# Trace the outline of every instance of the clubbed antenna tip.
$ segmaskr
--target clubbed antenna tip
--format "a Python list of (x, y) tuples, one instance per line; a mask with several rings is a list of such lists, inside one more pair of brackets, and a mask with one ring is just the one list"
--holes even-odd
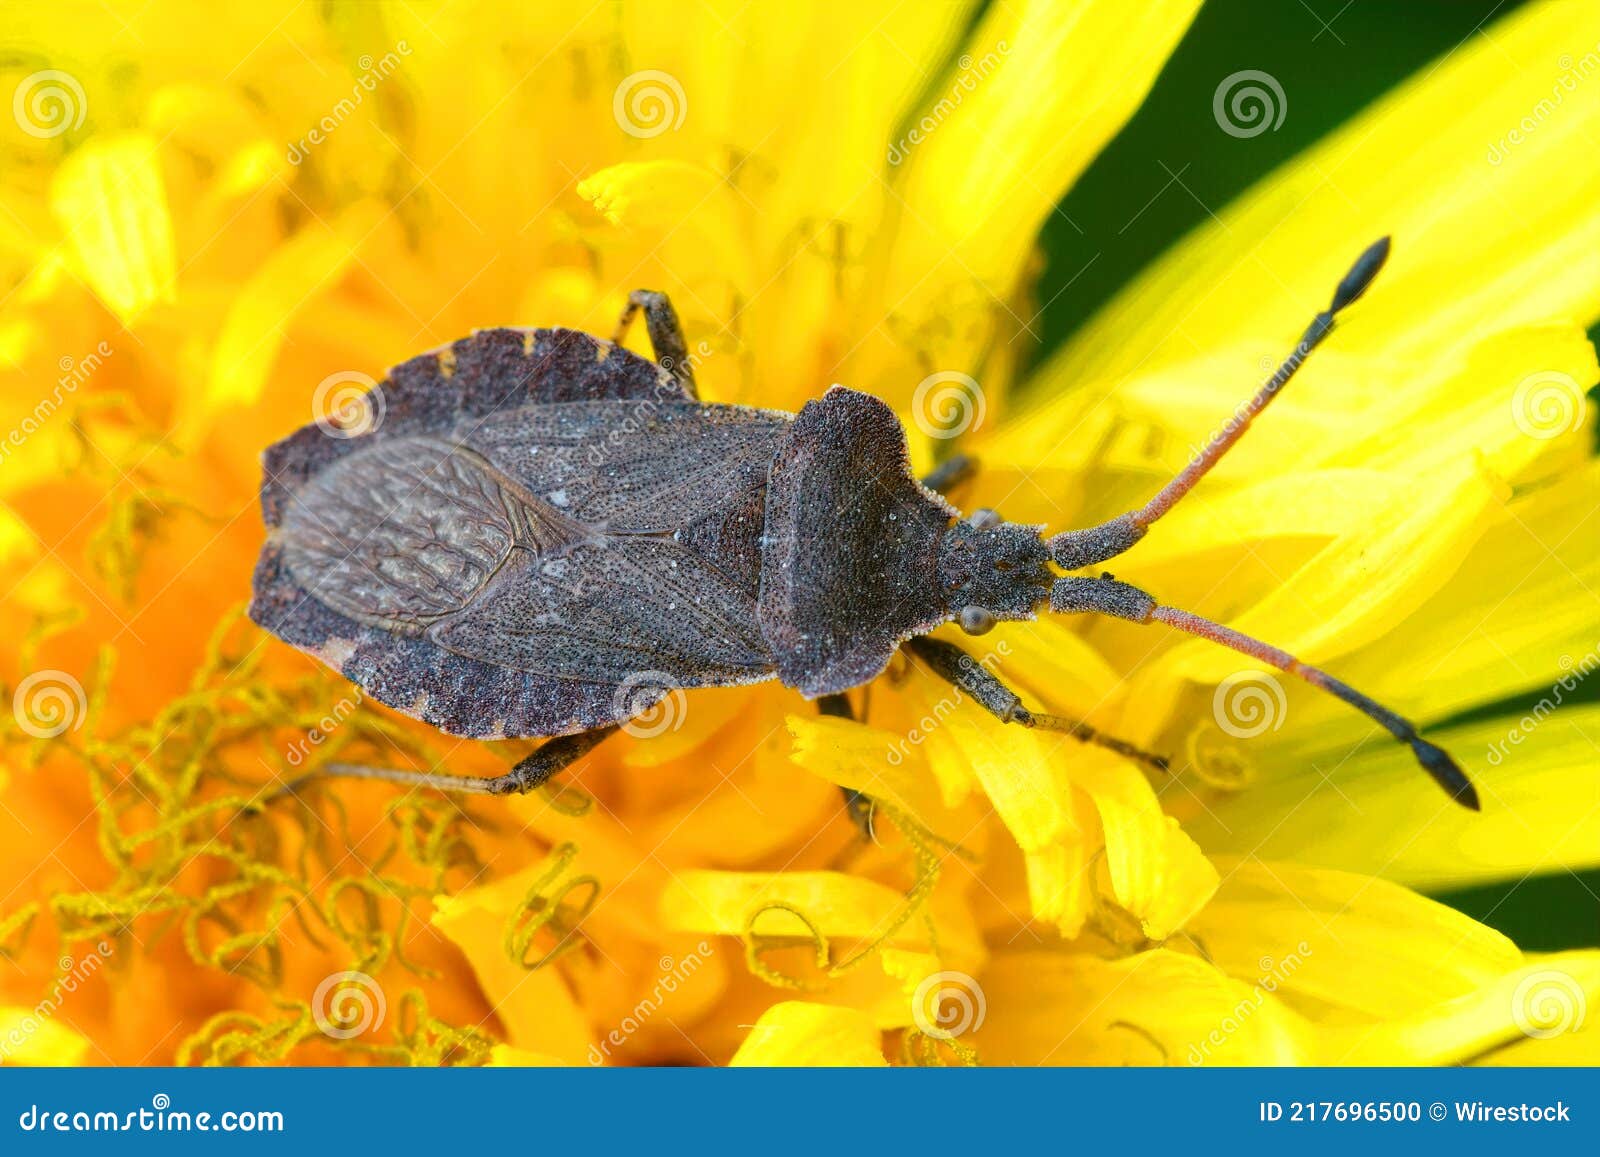
[(1474, 811), (1481, 811), (1481, 804), (1476, 789), (1462, 770), (1448, 754), (1440, 748), (1420, 738), (1410, 740), (1410, 745), (1418, 760), (1426, 772), (1457, 802)]
[(1391, 237), (1385, 236), (1367, 248), (1356, 261), (1337, 287), (1329, 312), (1337, 313), (1353, 303), (1363, 295), (1387, 260), (1391, 246)]

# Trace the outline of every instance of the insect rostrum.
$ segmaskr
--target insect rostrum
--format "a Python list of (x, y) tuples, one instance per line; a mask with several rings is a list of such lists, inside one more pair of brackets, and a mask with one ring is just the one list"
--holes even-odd
[(998, 679), (927, 633), (953, 619), (972, 634), (1043, 612), (1105, 614), (1204, 636), (1315, 684), (1364, 712), (1413, 750), (1424, 768), (1457, 800), (1475, 809), (1477, 794), (1459, 768), (1401, 717), (1291, 655), (1175, 608), (1115, 578), (1060, 574), (1101, 564), (1134, 546), (1232, 445), (1333, 329), (1336, 315), (1362, 295), (1388, 255), (1387, 238), (1361, 255), (1283, 365), (1217, 437), (1146, 506), (1096, 527), (1044, 536), (1042, 527), (1005, 523), (987, 511), (968, 519), (911, 474), (903, 426), (881, 400), (837, 385), (796, 414), (699, 402), (678, 322), (663, 295), (637, 292), (622, 325), (642, 309), (661, 366), (609, 343), (568, 329), (489, 329), (396, 367), (381, 385), (383, 422), (357, 438), (329, 438), (313, 424), (268, 449), (261, 502), (269, 534), (257, 567), (251, 617), (278, 636), (329, 664), (381, 701), (454, 734), (478, 737), (558, 737), (502, 777), (480, 779), (341, 766), (337, 771), (463, 791), (527, 791), (673, 689), (778, 680), (838, 712), (841, 693), (872, 681), (904, 645), (1004, 721), (1063, 730), (1161, 767), (1165, 761), (1077, 722), (1029, 711)]

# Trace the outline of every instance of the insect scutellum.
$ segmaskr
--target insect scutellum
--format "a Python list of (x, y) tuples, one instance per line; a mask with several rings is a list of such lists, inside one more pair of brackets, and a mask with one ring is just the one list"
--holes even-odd
[(1281, 390), (1334, 327), (1337, 315), (1363, 295), (1389, 256), (1390, 238), (1384, 237), (1364, 251), (1338, 285), (1328, 308), (1316, 314), (1288, 358), (1235, 416), (1166, 486), (1141, 508), (1095, 526), (1041, 537), (1038, 528), (1011, 524), (994, 525), (988, 516), (955, 524), (947, 536), (948, 547), (941, 555), (941, 578), (949, 561), (953, 614), (966, 632), (981, 635), (1001, 619), (1022, 619), (1045, 607), (1057, 613), (1096, 613), (1144, 624), (1155, 623), (1223, 645), (1326, 691), (1373, 719), (1397, 740), (1409, 746), (1423, 768), (1454, 799), (1475, 811), (1481, 806), (1474, 786), (1446, 752), (1420, 737), (1414, 724), (1324, 671), (1303, 663), (1287, 652), (1186, 611), (1161, 605), (1152, 595), (1110, 576), (1053, 575), (1046, 567), (1048, 561), (1068, 572), (1099, 565), (1129, 550), (1202, 479)]

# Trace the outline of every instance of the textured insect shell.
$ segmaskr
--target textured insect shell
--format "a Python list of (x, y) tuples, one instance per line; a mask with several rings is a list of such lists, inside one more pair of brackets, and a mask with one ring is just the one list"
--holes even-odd
[(904, 428), (890, 407), (873, 396), (835, 385), (821, 399), (808, 402), (795, 420), (772, 466), (768, 489), (761, 575), (760, 622), (782, 681), (812, 698), (866, 684), (882, 672), (902, 642), (948, 621), (952, 614), (939, 580), (941, 543), (957, 511), (913, 476)]
[[(782, 440), (790, 416), (735, 407), (703, 407), (687, 398), (674, 378), (646, 360), (574, 330), (487, 330), (396, 367), (376, 388), (368, 410), (382, 420), (361, 438), (330, 437), (316, 425), (306, 426), (266, 451), (261, 505), (269, 534), (258, 563), (251, 614), (256, 623), (336, 669), (379, 700), (453, 734), (483, 738), (564, 735), (620, 721), (660, 700), (676, 685), (753, 682), (773, 675), (755, 620), (760, 523), (768, 462)], [(494, 661), (505, 638), (484, 627), (516, 627), (528, 610), (522, 573), (506, 566), (515, 537), (573, 544), (586, 528), (526, 488), (516, 474), (481, 456), (471, 439), (490, 444), (490, 431), (506, 426), (510, 445), (528, 405), (609, 402), (632, 414), (647, 402), (653, 415), (688, 423), (705, 414), (707, 433), (739, 423), (736, 485), (723, 484), (748, 510), (720, 512), (668, 537), (642, 534), (623, 539), (622, 573), (640, 599), (660, 598), (664, 583), (649, 583), (649, 564), (667, 558), (692, 572), (708, 552), (719, 561), (714, 587), (685, 578), (691, 589), (718, 595), (709, 610), (680, 607), (660, 628), (670, 651), (633, 665), (599, 644), (565, 645), (566, 660), (589, 665), (559, 677)], [(361, 587), (356, 603), (334, 597), (351, 583), (348, 573), (335, 573), (316, 598), (293, 571), (291, 555), (332, 566), (316, 539), (317, 522), (295, 500), (321, 486), (318, 501), (329, 501), (356, 485), (373, 489), (372, 499), (404, 502), (415, 517), (418, 492), (442, 480), (408, 465), (447, 433), (458, 441), (467, 429), (467, 450), (441, 443), (433, 460), (469, 477), (473, 483), (465, 519), (446, 520), (425, 507), (428, 524), (448, 529), (449, 579), (472, 578), (459, 592), (448, 581), (419, 603), (376, 580)], [(387, 474), (349, 458), (381, 445)], [(626, 611), (630, 599), (597, 597), (597, 613)], [(448, 649), (436, 640), (442, 626), (457, 632)], [(721, 666), (698, 653), (721, 646)], [(538, 551), (520, 551), (515, 560), (523, 567)], [(659, 667), (687, 677), (659, 678)], [(285, 518), (298, 538), (286, 543)], [(461, 479), (446, 479), (459, 499)]]

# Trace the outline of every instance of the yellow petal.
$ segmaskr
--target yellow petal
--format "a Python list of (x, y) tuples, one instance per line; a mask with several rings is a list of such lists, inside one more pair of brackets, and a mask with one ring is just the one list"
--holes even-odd
[[(1586, 166), (1600, 122), (1600, 104), (1570, 99), (1513, 148), (1503, 142), (1551, 95), (1552, 69), (1529, 67), (1528, 61), (1581, 61), (1600, 37), (1600, 12), (1560, 5), (1535, 5), (1516, 11), (1277, 171), (1174, 249), (1098, 315), (1052, 364), (1040, 388), (1098, 382), (1110, 385), (1192, 360), (1194, 349), (1260, 347), (1263, 356), (1281, 357), (1350, 260), (1381, 233), (1395, 238), (1390, 266), (1329, 344), (1345, 350), (1437, 364), (1493, 328), (1561, 321), (1583, 324), (1600, 314), (1600, 280), (1592, 275), (1593, 254), (1600, 245), (1600, 211), (1586, 182), (1571, 179)], [(1571, 70), (1554, 76), (1555, 83), (1582, 82)], [(1530, 363), (1528, 374), (1549, 368)]]
[(1101, 816), (1108, 867), (1118, 903), (1140, 920), (1145, 935), (1156, 940), (1165, 939), (1205, 906), (1217, 887), (1217, 871), (1173, 819), (1163, 813), (1148, 780), (1133, 764), (1109, 752), (1090, 748), (1075, 755), (1070, 777), (1093, 801)]
[(918, 753), (903, 737), (848, 720), (830, 717), (789, 715), (786, 722), (794, 741), (793, 762), (839, 785), (860, 792), (908, 812), (923, 825), (937, 832), (946, 810), (938, 794), (938, 784)]
[(1218, 861), (1224, 878), (1214, 900), (1188, 927), (1211, 961), (1235, 978), (1269, 988), (1307, 1015), (1337, 1019), (1354, 1015), (1374, 1019), (1401, 1019), (1435, 1003), (1478, 990), (1521, 965), (1521, 955), (1507, 938), (1455, 911), (1399, 886), (1370, 877), (1249, 859)]
[[(193, 400), (190, 422), (197, 422), (230, 407), (251, 405), (259, 398), (268, 380), (285, 335), (299, 313), (311, 305), (318, 295), (331, 291), (383, 214), (374, 205), (360, 205), (344, 213), (333, 227), (314, 222), (277, 249), (271, 258), (242, 286), (218, 336), (212, 356), (210, 380), (202, 394)], [(309, 403), (318, 383), (308, 381), (299, 387)], [(345, 372), (366, 372), (362, 367), (340, 367)], [(375, 377), (386, 367), (367, 367)]]
[(521, 1049), (505, 1044), (497, 1044), (492, 1049), (488, 1063), (489, 1067), (514, 1067), (518, 1068), (537, 1067), (561, 1067), (572, 1063), (547, 1054)]
[(1229, 978), (1195, 956), (1160, 949), (1117, 960), (1052, 951), (1015, 952), (996, 956), (979, 978), (985, 1001), (984, 1022), (971, 1038), (983, 1063), (994, 1065), (1098, 1065), (1275, 1064), (1306, 1063), (1315, 1054), (1305, 1023), (1271, 995)]
[(76, 1066), (85, 1063), (91, 1047), (90, 1042), (64, 1025), (30, 1007), (0, 1006), (0, 1063), (33, 1066)]
[(1359, 872), (1381, 864), (1389, 877), (1419, 887), (1442, 888), (1600, 863), (1600, 783), (1593, 774), (1596, 735), (1600, 735), (1600, 707), (1576, 704), (1524, 716), (1491, 718), (1431, 731), (1430, 737), (1462, 759), (1484, 800), (1483, 812), (1470, 812), (1448, 799), (1419, 771), (1409, 749), (1380, 736), (1356, 751), (1291, 763), (1287, 754), (1258, 757), (1273, 771), (1233, 798), (1208, 803), (1208, 809), (1185, 820), (1190, 831), (1212, 853), (1249, 854)]
[(951, 283), (976, 283), (992, 297), (1007, 296), (1045, 218), (1058, 199), (1136, 109), (1199, 6), (1187, 0), (1129, 6), (1103, 0), (1030, 0), (990, 7), (973, 33), (956, 70), (931, 92), (929, 108), (914, 110), (910, 128), (916, 135), (896, 145), (908, 168), (900, 224), (886, 290), (886, 301), (897, 310), (914, 313), (947, 292)]
[(564, 1063), (586, 1063), (595, 1042), (584, 1010), (557, 968), (548, 966), (529, 971), (506, 951), (506, 927), (543, 865), (537, 865), (490, 885), (436, 898), (431, 923), (463, 951), (506, 1032), (508, 1044), (557, 1057)]
[(158, 141), (139, 134), (92, 141), (71, 154), (58, 170), (51, 185), (51, 208), (73, 251), (81, 276), (124, 325), (131, 325), (152, 303), (174, 300), (176, 275), (172, 225), (160, 168)]
[(1524, 1047), (1528, 1040), (1562, 1040), (1578, 1064), (1593, 1065), (1600, 1061), (1600, 1039), (1589, 1019), (1589, 1003), (1600, 998), (1600, 952), (1588, 951), (1552, 955), (1535, 960), (1481, 988), (1411, 1019), (1370, 1029), (1343, 1030), (1330, 1039), (1327, 1063), (1352, 1065), (1392, 1063), (1398, 1058), (1407, 1063), (1456, 1064), (1491, 1056), (1506, 1047), (1518, 1049), (1524, 1063), (1560, 1063), (1555, 1057), (1535, 1061), (1536, 1051)]
[(778, 1066), (875, 1067), (887, 1065), (882, 1053), (879, 1030), (869, 1017), (855, 1010), (804, 1002), (782, 1002), (765, 1011), (730, 1062), (731, 1067)]
[(667, 927), (677, 931), (743, 936), (753, 929), (760, 935), (810, 937), (812, 929), (831, 940), (874, 941), (893, 931), (890, 944), (925, 950), (936, 942), (941, 952), (968, 962), (982, 954), (981, 940), (964, 905), (944, 892), (937, 892), (929, 902), (933, 928), (924, 920), (899, 921), (906, 908), (908, 897), (885, 885), (857, 876), (824, 871), (746, 872), (692, 870), (676, 873), (661, 898), (661, 919)]

